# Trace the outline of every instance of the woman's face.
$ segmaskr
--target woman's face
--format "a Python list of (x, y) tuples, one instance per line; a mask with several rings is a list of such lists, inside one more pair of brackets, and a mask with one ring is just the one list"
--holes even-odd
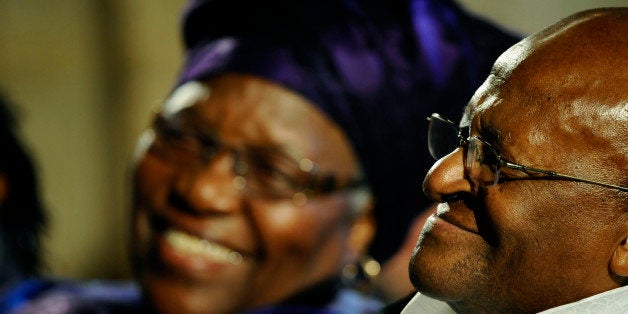
[[(348, 208), (349, 193), (340, 191), (311, 195), (306, 188), (312, 189), (314, 178), (341, 184), (359, 176), (358, 163), (349, 143), (340, 129), (306, 100), (284, 88), (254, 77), (237, 75), (226, 75), (204, 83), (189, 83), (178, 89), (162, 109), (140, 147), (145, 147), (139, 153), (134, 175), (134, 216), (132, 245), (134, 265), (147, 298), (158, 311), (172, 313), (227, 313), (279, 302), (307, 287), (338, 274), (341, 267), (357, 254), (354, 240), (356, 233), (365, 234), (353, 226), (359, 219)], [(312, 165), (316, 171), (315, 175), (307, 174)]]

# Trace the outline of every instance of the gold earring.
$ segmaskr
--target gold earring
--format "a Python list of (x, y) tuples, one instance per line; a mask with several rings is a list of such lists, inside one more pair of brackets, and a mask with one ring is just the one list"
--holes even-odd
[(353, 263), (345, 265), (342, 270), (342, 279), (344, 284), (364, 293), (368, 293), (371, 289), (373, 280), (378, 276), (381, 271), (381, 267), (380, 263), (370, 256), (364, 256)]

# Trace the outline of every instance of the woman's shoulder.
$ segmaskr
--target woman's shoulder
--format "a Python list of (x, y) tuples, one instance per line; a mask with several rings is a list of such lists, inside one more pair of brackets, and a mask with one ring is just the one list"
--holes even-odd
[(72, 313), (137, 313), (141, 308), (141, 299), (139, 289), (132, 281), (107, 281), (95, 280), (83, 281), (47, 278), (35, 278), (25, 280), (15, 285), (2, 296), (2, 309), (0, 313), (14, 314), (35, 313), (65, 314)]
[(367, 295), (351, 289), (341, 289), (336, 298), (330, 307), (334, 310), (334, 313), (345, 314), (355, 314), (357, 313), (362, 314), (377, 313), (383, 308), (384, 304), (380, 299)]

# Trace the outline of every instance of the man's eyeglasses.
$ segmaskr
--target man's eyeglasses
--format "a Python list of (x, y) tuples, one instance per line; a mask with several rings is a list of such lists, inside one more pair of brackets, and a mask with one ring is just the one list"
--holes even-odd
[(352, 178), (341, 182), (335, 175), (319, 173), (316, 163), (306, 158), (302, 159), (298, 162), (276, 148), (263, 146), (243, 148), (232, 147), (222, 143), (217, 139), (194, 130), (184, 128), (181, 124), (169, 121), (158, 115), (153, 125), (154, 139), (150, 147), (149, 151), (164, 161), (177, 166), (189, 166), (199, 162), (207, 162), (220, 153), (228, 153), (234, 162), (232, 170), (235, 175), (233, 185), (236, 189), (244, 191), (249, 196), (271, 199), (287, 199), (292, 198), (295, 205), (303, 205), (311, 196), (331, 193), (337, 191), (365, 186), (367, 181), (362, 177)]
[(522, 165), (511, 162), (503, 158), (492, 145), (476, 136), (463, 135), (463, 130), (458, 127), (455, 123), (442, 117), (438, 113), (433, 113), (429, 118), (428, 141), (429, 153), (437, 160), (445, 156), (453, 151), (458, 147), (465, 146), (466, 150), (465, 161), (465, 169), (469, 178), (477, 185), (483, 187), (496, 185), (500, 179), (500, 170), (504, 167), (521, 171), (535, 178), (553, 178), (574, 181), (583, 182), (616, 189), (623, 191), (628, 191), (628, 187), (594, 181), (558, 173), (554, 171), (535, 168)]

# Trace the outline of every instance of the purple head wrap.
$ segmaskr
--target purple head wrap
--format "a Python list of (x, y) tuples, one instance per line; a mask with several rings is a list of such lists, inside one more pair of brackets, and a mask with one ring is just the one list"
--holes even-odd
[(401, 245), (412, 219), (430, 204), (421, 191), (422, 178), (433, 163), (426, 146), (426, 117), (436, 110), (455, 119), (459, 117), (466, 102), (488, 73), (492, 63), (502, 51), (516, 42), (517, 38), (467, 14), (449, 0), (340, 0), (336, 1), (302, 0), (275, 1), (193, 0), (185, 9), (182, 22), (186, 57), (177, 85), (230, 72), (256, 75), (283, 85), (308, 98), (342, 128), (351, 141), (359, 157), (376, 200), (375, 213), (378, 231), (370, 250), (372, 256), (381, 261), (391, 256)]

